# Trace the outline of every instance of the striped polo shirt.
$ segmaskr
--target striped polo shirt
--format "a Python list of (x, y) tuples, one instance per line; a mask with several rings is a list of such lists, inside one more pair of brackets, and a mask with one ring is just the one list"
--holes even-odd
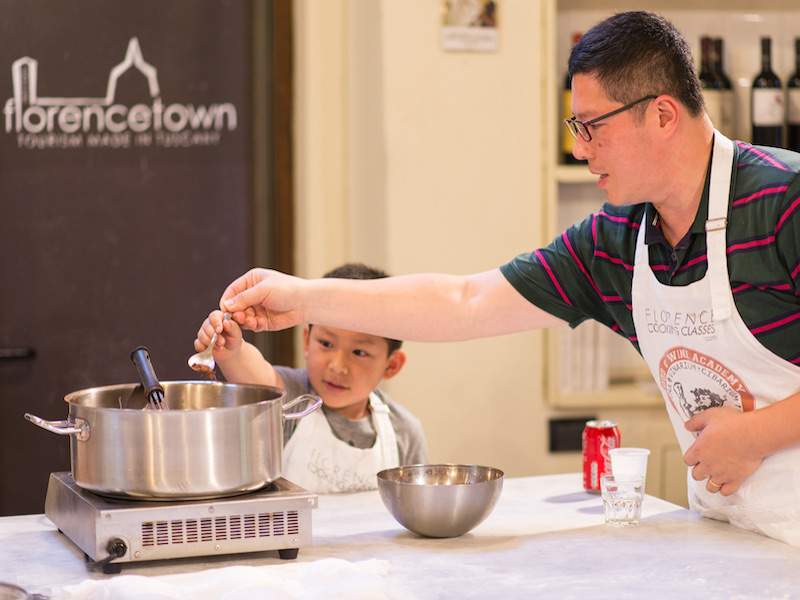
[[(660, 230), (657, 211), (648, 203), (616, 207), (609, 204), (566, 230), (546, 247), (520, 255), (501, 267), (501, 272), (517, 291), (533, 304), (575, 326), (588, 318), (597, 320), (628, 339), (639, 350), (632, 314), (631, 295), (634, 260), (638, 229), (644, 224), (651, 268), (662, 285), (684, 286), (700, 280), (707, 271), (705, 223), (708, 213), (709, 173), (693, 225), (684, 238), (672, 248)], [(800, 365), (800, 174), (800, 154), (780, 149), (755, 146), (736, 141), (726, 241), (729, 277), (736, 307), (743, 320), (757, 340), (776, 355)]]

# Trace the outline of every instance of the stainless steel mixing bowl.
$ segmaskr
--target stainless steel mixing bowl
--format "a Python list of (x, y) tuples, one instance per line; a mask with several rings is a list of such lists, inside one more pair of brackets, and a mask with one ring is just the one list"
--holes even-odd
[(501, 470), (491, 467), (472, 465), (435, 464), (403, 466), (381, 471), (377, 474), (378, 487), (384, 504), (399, 523), (411, 531), (423, 536), (440, 538), (464, 535), (484, 520), (491, 512), (501, 492), (504, 474)]

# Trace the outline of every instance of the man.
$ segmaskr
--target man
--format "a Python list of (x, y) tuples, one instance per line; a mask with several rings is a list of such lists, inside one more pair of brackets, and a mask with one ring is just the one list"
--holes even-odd
[(246, 327), (257, 330), (285, 328), (309, 321), (401, 339), (422, 341), (459, 340), (596, 319), (630, 340), (643, 356), (660, 387), (689, 470), (689, 505), (702, 513), (800, 546), (800, 233), (800, 156), (791, 152), (731, 142), (714, 129), (705, 111), (688, 44), (668, 21), (649, 12), (625, 12), (609, 18), (587, 32), (569, 56), (574, 116), (566, 122), (576, 139), (574, 156), (586, 160), (609, 200), (603, 209), (570, 228), (545, 248), (519, 256), (497, 270), (461, 277), (427, 274), (398, 277), (372, 282), (303, 280), (256, 268), (229, 285), (220, 304)]

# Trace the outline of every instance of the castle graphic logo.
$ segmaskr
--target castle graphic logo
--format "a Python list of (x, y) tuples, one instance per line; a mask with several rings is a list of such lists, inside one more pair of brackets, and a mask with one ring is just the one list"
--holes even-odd
[(754, 397), (743, 380), (726, 366), (712, 357), (684, 346), (676, 346), (668, 349), (659, 362), (659, 382), (663, 395), (670, 404), (675, 414), (680, 416), (684, 421), (696, 414), (708, 409), (725, 405), (746, 412), (754, 410)]
[[(105, 97), (39, 97), (37, 77), (38, 61), (29, 57), (20, 58), (12, 64), (13, 97), (6, 100), (3, 109), (4, 133), (16, 136), (17, 147), (26, 149), (102, 147), (123, 148), (138, 146), (185, 147), (218, 145), (226, 131), (237, 129), (237, 110), (233, 103), (227, 102), (204, 105), (173, 103), (165, 105), (161, 98), (156, 68), (145, 61), (136, 37), (130, 39), (123, 61), (110, 70)], [(138, 103), (131, 106), (115, 102), (118, 79), (131, 68), (137, 69), (146, 80), (150, 96), (149, 104)]]

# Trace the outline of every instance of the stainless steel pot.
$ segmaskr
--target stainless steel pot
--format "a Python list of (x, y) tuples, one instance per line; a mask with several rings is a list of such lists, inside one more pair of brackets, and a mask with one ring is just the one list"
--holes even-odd
[[(49, 431), (70, 437), (72, 475), (79, 486), (90, 491), (111, 496), (155, 500), (170, 500), (220, 497), (255, 490), (280, 477), (282, 468), (283, 426), (284, 419), (298, 419), (316, 410), (323, 403), (317, 396), (303, 395), (284, 403), (285, 392), (275, 387), (198, 381), (162, 382), (168, 411), (143, 410), (147, 401), (139, 384), (125, 384), (85, 389), (64, 396), (69, 406), (68, 419), (59, 421), (47, 421), (27, 413), (24, 418)], [(313, 401), (300, 412), (286, 414), (285, 410), (307, 400)]]

